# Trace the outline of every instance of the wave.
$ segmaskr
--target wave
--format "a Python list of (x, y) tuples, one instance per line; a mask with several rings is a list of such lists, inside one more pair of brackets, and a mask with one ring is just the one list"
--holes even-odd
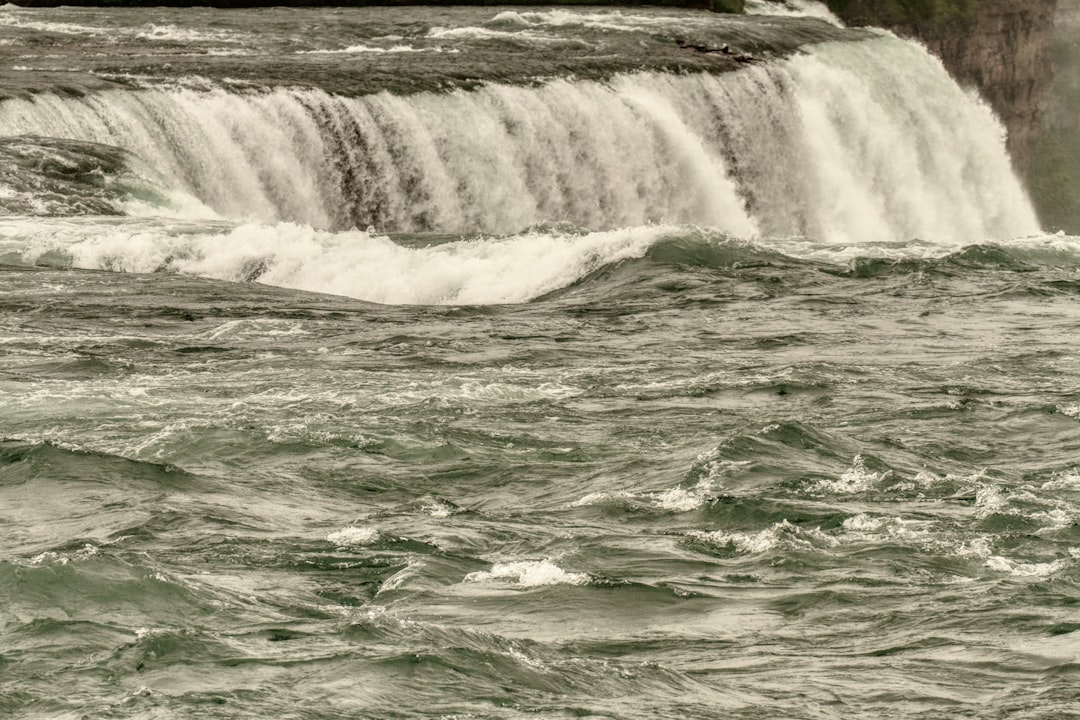
[(602, 30), (616, 31), (639, 30), (673, 30), (684, 31), (688, 27), (704, 25), (709, 23), (709, 17), (692, 10), (681, 13), (661, 14), (643, 14), (619, 11), (581, 11), (560, 8), (534, 11), (507, 10), (498, 13), (486, 24), (493, 25), (528, 27), (583, 27)]
[(465, 26), (452, 28), (434, 27), (429, 30), (426, 36), (431, 39), (446, 40), (488, 40), (542, 42), (564, 42), (560, 37), (529, 31), (508, 31), (476, 26)]
[(771, 15), (795, 17), (808, 17), (820, 19), (837, 26), (844, 25), (829, 9), (827, 4), (816, 0), (747, 0), (745, 10), (747, 14), (756, 15)]
[[(332, 232), (289, 223), (267, 225), (117, 217), (113, 218), (0, 218), (0, 262), (140, 273), (177, 273), (235, 282), (255, 282), (297, 290), (340, 295), (383, 304), (464, 305), (513, 304), (591, 290), (610, 298), (629, 291), (632, 286), (652, 287), (664, 269), (729, 273), (761, 266), (777, 267), (806, 265), (836, 276), (864, 279), (922, 273), (949, 275), (980, 270), (1022, 271), (1038, 267), (1080, 268), (1080, 238), (1058, 235), (1021, 238), (993, 245), (891, 244), (877, 247), (839, 246), (796, 237), (746, 241), (713, 230), (684, 226), (640, 226), (597, 232), (566, 226), (541, 226), (507, 236), (385, 235), (372, 230)], [(1052, 292), (1075, 292), (1067, 280), (1048, 284)]]
[(112, 40), (119, 36), (125, 36), (143, 41), (179, 43), (206, 42), (240, 43), (251, 39), (243, 34), (221, 30), (187, 28), (172, 24), (147, 23), (141, 26), (126, 27), (120, 26), (108, 26), (41, 20), (40, 15), (34, 8), (24, 8), (11, 3), (0, 6), (0, 27), (5, 27), (53, 34), (96, 37)]
[(589, 583), (590, 579), (588, 575), (583, 573), (568, 572), (548, 559), (537, 561), (530, 560), (522, 561), (498, 562), (493, 564), (490, 570), (472, 572), (463, 579), (467, 583), (480, 583), (493, 581), (508, 580), (523, 588), (552, 585), (583, 585)]
[(18, 440), (0, 439), (0, 484), (40, 482), (49, 485), (68, 483), (84, 485), (113, 486), (130, 491), (139, 490), (156, 491), (194, 488), (203, 486), (201, 480), (196, 476), (172, 465), (133, 460), (113, 454), (69, 448), (50, 442), (29, 442)]
[(676, 228), (644, 227), (586, 234), (536, 231), (500, 238), (475, 238), (413, 248), (395, 242), (388, 236), (357, 230), (333, 233), (297, 225), (218, 227), (178, 223), (164, 230), (158, 222), (83, 223), (55, 221), (50, 223), (0, 221), (0, 256), (32, 263), (58, 253), (76, 267), (128, 272), (177, 272), (230, 281), (255, 281), (288, 288), (344, 295), (374, 302), (397, 304), (494, 304), (523, 302), (567, 286), (600, 267), (645, 254), (658, 238), (680, 232)]
[[(414, 53), (430, 52), (441, 53), (445, 51), (440, 47), (420, 48), (405, 44), (397, 44), (386, 47), (360, 44), (337, 49), (316, 49), (299, 51), (295, 54), (306, 55), (345, 55), (370, 53), (379, 54)], [(455, 49), (449, 52), (456, 52)]]

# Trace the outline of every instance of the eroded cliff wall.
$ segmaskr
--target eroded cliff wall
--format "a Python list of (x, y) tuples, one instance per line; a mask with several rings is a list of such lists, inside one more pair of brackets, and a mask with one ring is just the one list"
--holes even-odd
[(1042, 128), (1054, 75), (1052, 57), (1054, 19), (1057, 0), (828, 0), (829, 8), (850, 25), (872, 25), (889, 28), (901, 35), (918, 39), (940, 58), (957, 81), (976, 87), (1001, 118), (1008, 132), (1008, 146), (1018, 172), (1025, 175), (1031, 166), (1034, 144)]

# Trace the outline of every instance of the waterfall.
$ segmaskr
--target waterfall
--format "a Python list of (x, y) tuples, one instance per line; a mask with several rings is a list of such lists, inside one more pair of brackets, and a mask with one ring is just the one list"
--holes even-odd
[(625, 73), (605, 82), (558, 79), (536, 86), (485, 85), (476, 89), (398, 96), (386, 92), (360, 97), (339, 97), (314, 89), (278, 88), (256, 91), (183, 87), (105, 91), (78, 97), (43, 94), (0, 102), (0, 129), (5, 135), (62, 138), (119, 147), (141, 159), (176, 190), (188, 192), (226, 218), (267, 223), (290, 221), (322, 229), (375, 228), (381, 231), (512, 232), (541, 223), (567, 223), (596, 230), (663, 223), (700, 225), (742, 238), (806, 236), (833, 243), (904, 242), (918, 237), (959, 244), (1009, 238), (1038, 230), (1035, 217), (1005, 153), (1002, 127), (987, 107), (958, 86), (922, 47), (885, 35), (868, 41), (820, 44), (789, 58), (720, 74)]

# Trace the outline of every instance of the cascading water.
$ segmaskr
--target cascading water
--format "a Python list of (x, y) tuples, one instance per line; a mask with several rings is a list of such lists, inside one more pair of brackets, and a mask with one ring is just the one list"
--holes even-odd
[(471, 91), (342, 97), (311, 89), (271, 89), (262, 92), (182, 89), (113, 90), (76, 98), (45, 94), (0, 103), (0, 125), (7, 134), (66, 138), (122, 147), (161, 174), (172, 188), (187, 191), (225, 217), (258, 222), (292, 221), (330, 230), (373, 226), (381, 231), (512, 232), (540, 223), (565, 222), (595, 230), (658, 223), (698, 224), (744, 238), (802, 235), (833, 243), (901, 242), (921, 237), (952, 244), (1013, 237), (1038, 230), (1035, 218), (1005, 154), (1001, 127), (986, 107), (959, 88), (935, 60), (916, 45), (885, 36), (869, 41), (817, 45), (791, 58), (718, 75), (641, 73), (615, 76), (610, 82), (555, 80), (534, 88), (491, 84)]

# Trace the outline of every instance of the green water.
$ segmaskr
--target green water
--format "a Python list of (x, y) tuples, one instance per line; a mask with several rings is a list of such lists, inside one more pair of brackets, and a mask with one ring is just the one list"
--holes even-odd
[(698, 242), (719, 255), (707, 263), (668, 243), (640, 261), (611, 266), (558, 295), (522, 306), (462, 308), (388, 307), (260, 287), (170, 277), (9, 268), (3, 272), (3, 425), (8, 439), (0, 448), (3, 707), (13, 717), (526, 717), (796, 717), (951, 714), (979, 717), (1065, 717), (1076, 708), (1080, 406), (1076, 264), (986, 247), (931, 262), (822, 265)]
[[(34, 719), (807, 718), (1072, 718), (1080, 705), (1080, 249), (1077, 237), (1038, 233), (993, 124), (918, 48), (801, 19), (719, 19), (667, 11), (546, 11), (509, 17), (496, 10), (271, 11), (249, 17), (204, 11), (23, 11), (0, 8), (0, 72), (10, 96), (0, 108), (0, 464), (0, 718)], [(326, 197), (327, 181), (356, 208), (334, 231), (296, 220)], [(677, 36), (764, 56), (751, 64), (679, 54)], [(385, 218), (387, 228), (349, 229), (365, 216)], [(452, 77), (452, 89), (415, 93)]]

